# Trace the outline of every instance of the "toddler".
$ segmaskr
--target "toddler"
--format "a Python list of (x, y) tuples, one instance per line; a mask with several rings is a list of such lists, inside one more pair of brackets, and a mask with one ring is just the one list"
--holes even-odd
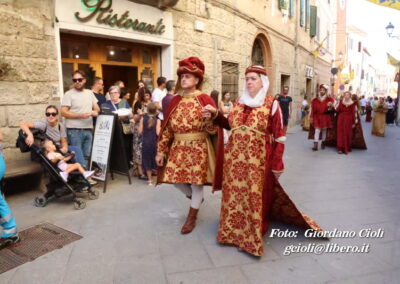
[(56, 152), (56, 147), (52, 141), (50, 140), (46, 140), (44, 144), (45, 152), (47, 158), (53, 163), (57, 163), (57, 167), (61, 170), (60, 174), (64, 181), (68, 180), (69, 173), (74, 171), (77, 170), (86, 178), (91, 177), (89, 176), (93, 175), (94, 171), (85, 171), (83, 167), (78, 163), (71, 164), (67, 164), (67, 160), (68, 162), (74, 156), (68, 156), (66, 157), (61, 154), (62, 153)]

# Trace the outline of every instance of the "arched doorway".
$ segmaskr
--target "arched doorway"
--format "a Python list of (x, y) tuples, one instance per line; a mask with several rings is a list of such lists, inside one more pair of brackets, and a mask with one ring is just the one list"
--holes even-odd
[(267, 34), (263, 31), (259, 31), (256, 36), (253, 44), (251, 58), (251, 65), (260, 65), (266, 68), (270, 83), (270, 85), (268, 93), (271, 94), (274, 92), (274, 77), (275, 79), (274, 72), (272, 62), (272, 51), (269, 39), (268, 40)]

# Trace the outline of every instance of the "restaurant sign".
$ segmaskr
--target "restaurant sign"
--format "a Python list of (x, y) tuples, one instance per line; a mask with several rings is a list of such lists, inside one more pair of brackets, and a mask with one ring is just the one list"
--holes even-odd
[(84, 14), (80, 12), (75, 12), (75, 18), (79, 21), (84, 23), (96, 18), (97, 23), (114, 27), (122, 29), (131, 29), (135, 31), (152, 34), (158, 35), (162, 35), (165, 31), (165, 26), (161, 17), (158, 22), (154, 24), (147, 23), (130, 17), (130, 12), (128, 10), (121, 14), (115, 13), (112, 7), (112, 0), (81, 0), (83, 5), (89, 12), (88, 14)]

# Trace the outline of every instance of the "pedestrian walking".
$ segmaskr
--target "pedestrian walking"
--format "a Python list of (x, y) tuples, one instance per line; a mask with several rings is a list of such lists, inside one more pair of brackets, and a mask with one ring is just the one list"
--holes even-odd
[(320, 231), (321, 230), (316, 223), (299, 211), (280, 185), (278, 179), (284, 170), (283, 159), (284, 145), (286, 138), (282, 123), (283, 117), (277, 100), (267, 94), (269, 82), (265, 68), (260, 66), (250, 66), (245, 73), (245, 89), (242, 95), (227, 118), (213, 106), (206, 106), (205, 111), (211, 112), (215, 123), (220, 126), (231, 130), (231, 136), (224, 153), (219, 143), (214, 189), (222, 189), (221, 211), (217, 237), (218, 242), (229, 245), (233, 245), (246, 252), (260, 257), (263, 253), (263, 236), (268, 230), (270, 220), (281, 221), (304, 228)]
[(386, 107), (387, 105), (386, 121), (387, 125), (392, 126), (394, 126), (394, 121), (395, 103), (391, 97), (389, 97), (387, 98)]
[(3, 192), (3, 178), (6, 170), (6, 166), (3, 154), (3, 142), (4, 138), (2, 132), (0, 132), (0, 192), (0, 222), (2, 229), (0, 240), (0, 250), (5, 248), (16, 244), (20, 242), (20, 239), (18, 234), (16, 222), (8, 204), (5, 199)]
[(181, 229), (182, 234), (190, 233), (195, 227), (198, 212), (203, 199), (204, 194), (203, 189), (204, 185), (211, 185), (214, 174), (215, 158), (215, 154), (210, 137), (210, 135), (217, 133), (218, 127), (214, 126), (211, 118), (202, 118), (202, 107), (210, 103), (215, 109), (216, 105), (209, 95), (205, 94), (200, 91), (204, 77), (204, 72), (205, 68), (203, 63), (198, 57), (190, 57), (183, 60), (179, 61), (179, 66), (177, 71), (178, 79), (176, 88), (178, 95), (174, 97), (165, 118), (159, 137), (156, 161), (159, 168), (158, 180), (157, 183), (167, 183), (174, 184), (176, 188), (183, 192), (191, 200), (189, 212), (185, 222)]
[(374, 114), (372, 122), (372, 129), (371, 131), (372, 135), (378, 136), (380, 137), (384, 137), (385, 133), (386, 118), (386, 114), (388, 110), (383, 97), (380, 97), (374, 109)]
[(324, 84), (321, 84), (319, 90), (318, 97), (313, 99), (311, 103), (310, 123), (314, 126), (315, 130), (314, 137), (314, 146), (312, 149), (313, 151), (317, 151), (320, 137), (320, 133), (322, 140), (321, 145), (321, 149), (325, 149), (325, 142), (327, 135), (327, 130), (333, 126), (332, 118), (330, 112), (333, 108), (334, 98), (327, 96), (328, 86)]
[(337, 114), (336, 140), (337, 144), (337, 150), (339, 154), (348, 154), (349, 151), (351, 151), (353, 135), (353, 130), (357, 122), (358, 124), (357, 113), (357, 108), (356, 103), (352, 100), (350, 92), (346, 91), (343, 96), (336, 108)]
[(289, 87), (288, 86), (284, 86), (283, 89), (283, 93), (281, 94), (279, 94), (278, 101), (279, 102), (282, 113), (284, 130), (286, 131), (287, 129), (288, 124), (291, 117), (292, 111), (292, 98), (288, 95), (289, 91)]

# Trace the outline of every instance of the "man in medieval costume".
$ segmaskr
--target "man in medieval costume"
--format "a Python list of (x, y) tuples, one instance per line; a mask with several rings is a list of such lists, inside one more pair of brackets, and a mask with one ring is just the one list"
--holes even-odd
[(233, 245), (255, 256), (261, 256), (263, 252), (263, 236), (268, 230), (269, 221), (280, 221), (301, 227), (305, 229), (321, 230), (315, 222), (300, 212), (289, 198), (277, 180), (284, 169), (282, 158), (284, 150), (284, 144), (286, 140), (282, 116), (278, 101), (274, 97), (267, 94), (269, 82), (265, 68), (260, 66), (252, 66), (246, 69), (245, 76), (246, 81), (244, 91), (238, 102), (234, 104), (233, 110), (226, 119), (214, 106), (205, 106), (204, 114), (208, 111), (214, 119), (214, 124), (232, 131), (225, 152), (220, 151), (220, 142), (218, 146), (216, 171), (213, 189), (222, 189), (222, 200), (220, 218), (217, 240), (223, 244)]
[(321, 149), (324, 149), (326, 145), (325, 143), (327, 136), (327, 130), (333, 127), (333, 121), (331, 112), (334, 111), (334, 105), (333, 107), (335, 101), (333, 96), (327, 96), (328, 86), (322, 83), (319, 88), (319, 92), (317, 97), (312, 100), (311, 105), (310, 122), (315, 130), (314, 134), (312, 138), (314, 141), (313, 151), (317, 151), (318, 149), (319, 140), (322, 139), (321, 145)]
[(179, 62), (179, 67), (177, 71), (178, 79), (176, 87), (177, 95), (173, 98), (165, 115), (161, 131), (159, 136), (156, 160), (159, 170), (158, 179), (157, 184), (164, 183), (174, 184), (176, 188), (183, 192), (191, 200), (189, 212), (186, 220), (181, 230), (182, 235), (189, 233), (194, 229), (197, 216), (200, 206), (203, 201), (203, 189), (204, 185), (211, 185), (214, 176), (215, 160), (215, 151), (210, 136), (217, 133), (218, 127), (213, 124), (211, 118), (204, 118), (202, 114), (202, 107), (209, 104), (215, 107), (215, 104), (211, 97), (205, 94), (200, 91), (204, 76), (204, 72), (205, 68), (203, 63), (198, 57), (190, 57)]

